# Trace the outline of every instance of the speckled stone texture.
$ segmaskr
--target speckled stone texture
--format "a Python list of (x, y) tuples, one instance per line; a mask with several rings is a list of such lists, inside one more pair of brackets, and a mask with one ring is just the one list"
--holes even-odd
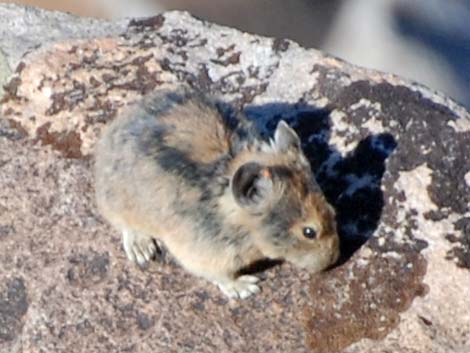
[[(346, 352), (350, 353), (395, 352), (470, 352), (470, 115), (448, 99), (421, 86), (387, 74), (358, 68), (313, 50), (306, 50), (291, 41), (259, 37), (194, 19), (187, 13), (170, 12), (152, 18), (128, 20), (120, 34), (83, 31), (83, 38), (45, 44), (23, 56), (5, 88), (1, 110), (0, 135), (0, 352)], [(227, 301), (217, 288), (182, 271), (167, 253), (143, 271), (125, 260), (118, 234), (101, 219), (94, 205), (91, 168), (93, 147), (103, 127), (128, 105), (159, 86), (184, 81), (218, 97), (224, 115), (243, 110), (266, 136), (270, 134), (279, 119), (286, 119), (298, 132), (322, 189), (337, 211), (343, 257), (341, 265), (326, 273), (313, 276), (285, 264), (263, 271), (262, 293), (246, 301)], [(12, 17), (24, 13), (22, 8), (10, 7)], [(4, 49), (8, 62), (16, 60)], [(69, 26), (82, 19), (70, 18)]]

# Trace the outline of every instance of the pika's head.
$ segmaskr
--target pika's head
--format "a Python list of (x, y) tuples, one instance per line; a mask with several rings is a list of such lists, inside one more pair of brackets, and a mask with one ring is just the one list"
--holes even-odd
[(300, 140), (295, 132), (282, 120), (278, 125), (273, 140), (270, 145), (270, 156), (257, 158), (240, 166), (233, 176), (231, 184), (233, 195), (238, 205), (245, 210), (250, 220), (253, 239), (260, 251), (267, 257), (284, 259), (296, 265), (307, 269), (313, 272), (318, 272), (328, 267), (336, 262), (339, 256), (339, 238), (337, 233), (334, 209), (328, 203), (317, 184), (311, 171), (310, 166), (301, 149)]

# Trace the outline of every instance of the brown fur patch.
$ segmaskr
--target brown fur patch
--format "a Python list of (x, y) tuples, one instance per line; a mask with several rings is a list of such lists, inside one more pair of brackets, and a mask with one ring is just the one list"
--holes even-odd
[(172, 127), (170, 131), (165, 137), (165, 144), (178, 149), (183, 152), (192, 160), (196, 162), (207, 163), (212, 162), (229, 151), (229, 142), (228, 133), (220, 118), (219, 114), (214, 108), (205, 106), (203, 107), (190, 100), (188, 103), (182, 106), (178, 106), (173, 109), (166, 115), (159, 118), (161, 122)]
[(293, 233), (297, 235), (300, 239), (304, 240), (303, 234), (303, 227), (313, 227), (317, 232), (317, 238), (327, 237), (332, 235), (336, 235), (335, 216), (333, 209), (327, 204), (325, 199), (321, 194), (311, 193), (302, 198), (304, 200), (303, 207), (304, 210), (303, 217), (296, 222), (291, 228)]

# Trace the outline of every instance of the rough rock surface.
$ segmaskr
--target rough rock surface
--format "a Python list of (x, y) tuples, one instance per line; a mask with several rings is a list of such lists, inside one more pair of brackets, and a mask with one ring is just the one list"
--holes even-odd
[(8, 79), (11, 74), (11, 71), (7, 62), (6, 56), (2, 53), (1, 48), (0, 51), (0, 96), (4, 95), (3, 94), (3, 84), (7, 82)]
[[(31, 7), (22, 7), (12, 4), (0, 3), (0, 38), (1, 43), (0, 52), (0, 85), (3, 86), (7, 77), (7, 73), (14, 69), (25, 53), (47, 43), (62, 40), (76, 38), (87, 38), (99, 36), (110, 36), (117, 35), (123, 32), (127, 25), (128, 20), (123, 20), (111, 22), (107, 21), (89, 18), (82, 18), (65, 13), (44, 11)], [(0, 95), (3, 94), (2, 88), (0, 88)]]
[(0, 28), (1, 48), (8, 58), (8, 62), (13, 69), (26, 51), (30, 51), (44, 44), (60, 40), (76, 38), (87, 38), (99, 36), (111, 36), (120, 34), (127, 26), (127, 20), (117, 20), (113, 22), (91, 18), (81, 18), (70, 14), (40, 10), (32, 7), (25, 7), (12, 4), (2, 3), (0, 6)]
[[(76, 21), (78, 39), (46, 44), (24, 56), (5, 88), (0, 125), (0, 285), (0, 352), (99, 352), (104, 351), (149, 352), (470, 352), (470, 114), (449, 100), (418, 85), (389, 75), (357, 68), (313, 50), (306, 50), (287, 40), (258, 37), (194, 19), (186, 13), (170, 12), (156, 17), (129, 21), (118, 35), (97, 31), (96, 38), (80, 28), (83, 19), (69, 18), (71, 29)], [(214, 287), (185, 273), (166, 255), (143, 271), (126, 261), (117, 234), (98, 216), (93, 200), (91, 167), (93, 146), (103, 127), (125, 106), (160, 85), (185, 81), (220, 98), (220, 108), (226, 115), (240, 109), (257, 122), (261, 131), (269, 136), (278, 119), (286, 119), (301, 135), (304, 147), (323, 190), (337, 210), (344, 257), (342, 265), (322, 275), (312, 276), (286, 264), (264, 271), (263, 293), (244, 302), (229, 302)], [(23, 15), (23, 8), (9, 7), (11, 17)], [(55, 15), (33, 11), (38, 21)]]

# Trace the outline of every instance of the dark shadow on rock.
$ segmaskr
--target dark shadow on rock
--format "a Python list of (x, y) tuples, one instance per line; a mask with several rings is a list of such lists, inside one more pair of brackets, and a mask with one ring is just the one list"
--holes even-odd
[(238, 271), (238, 275), (252, 274), (257, 273), (263, 272), (266, 270), (278, 265), (282, 264), (283, 262), (282, 260), (268, 259), (267, 258), (255, 262), (246, 267), (243, 268)]
[(386, 133), (365, 136), (352, 151), (344, 156), (330, 143), (331, 131), (330, 111), (303, 104), (289, 104), (277, 103), (257, 106), (249, 106), (245, 109), (245, 113), (264, 137), (272, 136), (279, 120), (283, 119), (291, 125), (297, 132), (302, 142), (302, 147), (311, 165), (317, 180), (326, 197), (335, 209), (337, 214), (338, 231), (341, 239), (341, 258), (340, 263), (344, 263), (365, 243), (378, 227), (384, 203), (381, 182), (385, 169), (385, 161), (397, 146), (396, 141), (392, 135)]

